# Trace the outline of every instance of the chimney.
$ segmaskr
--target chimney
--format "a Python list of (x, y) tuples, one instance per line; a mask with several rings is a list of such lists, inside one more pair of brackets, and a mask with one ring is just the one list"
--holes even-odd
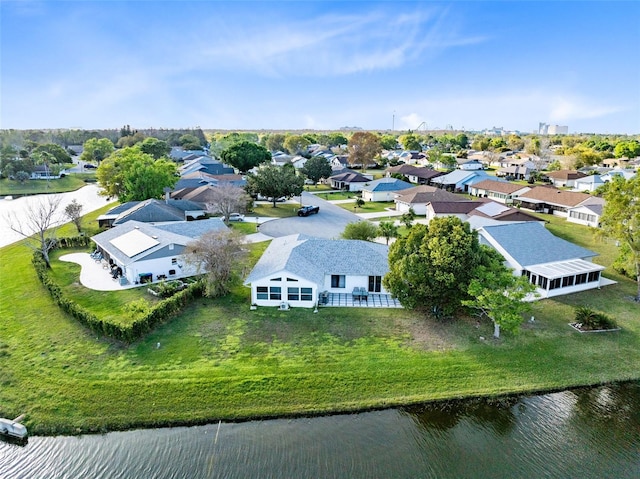
[(168, 204), (169, 204), (171, 188), (167, 187), (166, 186), (163, 190), (163, 191), (165, 194), (165, 203)]

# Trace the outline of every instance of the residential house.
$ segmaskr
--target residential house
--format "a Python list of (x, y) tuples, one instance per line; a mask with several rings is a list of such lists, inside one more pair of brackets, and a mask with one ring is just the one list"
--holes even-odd
[(600, 175), (595, 174), (581, 178), (575, 180), (573, 191), (580, 191), (584, 192), (587, 191), (592, 192), (605, 183)]
[(503, 181), (487, 179), (478, 182), (470, 186), (469, 193), (474, 196), (485, 197), (501, 203), (512, 203), (514, 198), (516, 198), (521, 194), (529, 191), (531, 187)]
[(430, 184), (456, 192), (467, 192), (471, 186), (483, 180), (492, 178), (484, 171), (475, 171), (455, 170), (447, 174), (433, 178)]
[(476, 159), (462, 159), (462, 161), (458, 164), (458, 168), (462, 170), (469, 171), (480, 170), (484, 169), (484, 166), (482, 162)]
[(386, 176), (389, 177), (395, 173), (403, 175), (408, 182), (415, 184), (429, 184), (433, 178), (444, 175), (444, 173), (430, 168), (404, 164), (387, 168), (386, 172)]
[(496, 171), (496, 177), (506, 177), (507, 179), (522, 180), (528, 180), (533, 170), (527, 167), (523, 166), (506, 166), (508, 167), (501, 168)]
[(331, 160), (331, 165), (333, 170), (340, 170), (347, 169), (353, 166), (349, 164), (347, 155), (335, 155)]
[(622, 177), (627, 180), (633, 177), (637, 174), (636, 170), (630, 169), (614, 168), (607, 173), (601, 176), (601, 179), (605, 182), (611, 181), (614, 177), (618, 176)]
[(600, 203), (593, 204), (583, 204), (579, 206), (568, 209), (567, 221), (593, 227), (598, 228), (600, 225), (600, 217), (601, 219), (604, 204)]
[(473, 229), (478, 229), (482, 226), (500, 224), (504, 224), (508, 222), (536, 222), (545, 223), (541, 219), (518, 208), (510, 207), (494, 201), (482, 201), (482, 204), (469, 212), (465, 221), (469, 223)]
[(170, 224), (153, 225), (137, 221), (128, 221), (96, 235), (91, 238), (102, 255), (104, 264), (114, 278), (121, 276), (121, 284), (137, 284), (159, 281), (165, 279), (177, 279), (192, 276), (198, 273), (197, 266), (191, 265), (185, 260), (184, 253), (187, 244), (207, 232), (228, 229), (218, 217), (195, 222), (178, 222)]
[(413, 184), (395, 178), (385, 177), (380, 179), (372, 181), (363, 185), (362, 190), (362, 198), (364, 201), (389, 202), (393, 201), (396, 196), (396, 193), (413, 187)]
[(100, 227), (110, 227), (132, 221), (148, 223), (179, 222), (194, 220), (206, 217), (205, 206), (191, 201), (170, 199), (161, 200), (155, 199), (147, 199), (149, 200), (128, 202), (121, 205), (116, 206), (97, 218)]
[(462, 221), (466, 221), (470, 212), (476, 208), (481, 203), (477, 201), (434, 201), (426, 204), (426, 214), (425, 214), (427, 222), (428, 222), (437, 217), (443, 217), (454, 216), (458, 218)]
[(405, 213), (412, 209), (416, 215), (421, 216), (426, 215), (426, 209), (428, 204), (432, 202), (441, 202), (445, 201), (452, 202), (466, 200), (461, 196), (436, 187), (425, 185), (421, 185), (408, 189), (402, 190), (394, 199), (396, 210)]
[(605, 200), (584, 193), (562, 190), (549, 186), (535, 186), (528, 191), (519, 195), (514, 201), (515, 205), (538, 212), (551, 214), (566, 217), (569, 209), (586, 204), (603, 204)]
[(222, 175), (229, 174), (231, 175), (236, 174), (234, 168), (212, 158), (207, 156), (201, 156), (194, 160), (186, 162), (179, 168), (179, 174), (182, 176), (196, 172), (200, 172), (212, 175)]
[(372, 181), (371, 175), (365, 175), (349, 170), (347, 170), (340, 173), (333, 175), (328, 179), (332, 188), (334, 189), (350, 191), (350, 192), (357, 191), (362, 191), (364, 185)]
[(553, 186), (560, 187), (574, 187), (576, 180), (586, 177), (587, 175), (579, 171), (575, 170), (560, 170), (556, 171), (552, 171), (545, 174), (552, 182)]
[(49, 166), (45, 165), (38, 165), (33, 168), (33, 170), (30, 175), (30, 179), (40, 179), (47, 180), (56, 179), (60, 179), (65, 170), (61, 170), (60, 172), (54, 174)]
[(245, 281), (245, 285), (251, 287), (251, 303), (259, 306), (298, 307), (310, 308), (322, 302), (323, 294), (351, 294), (356, 287), (360, 298), (360, 288), (368, 293), (383, 295), (387, 294), (382, 284), (382, 279), (388, 271), (388, 247), (382, 244), (358, 240), (331, 240), (314, 238), (298, 234), (273, 239)]
[(514, 275), (527, 277), (531, 283), (537, 286), (537, 291), (541, 298), (552, 297), (597, 288), (604, 284), (599, 273), (605, 268), (591, 261), (596, 253), (554, 236), (539, 222), (525, 222), (481, 227), (478, 231), (481, 243), (492, 247), (502, 254), (507, 265), (514, 271)]

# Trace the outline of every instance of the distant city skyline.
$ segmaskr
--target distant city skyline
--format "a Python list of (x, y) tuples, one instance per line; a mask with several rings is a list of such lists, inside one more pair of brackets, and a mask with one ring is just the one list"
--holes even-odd
[(348, 125), (368, 130), (446, 129), (484, 130), (493, 127), (537, 133), (540, 123), (569, 126), (568, 133), (640, 134), (640, 2), (462, 2), (345, 2), (103, 1), (75, 2), (11, 0), (0, 2), (0, 128), (31, 129), (58, 128), (111, 129), (127, 124), (139, 129), (195, 127), (232, 130), (337, 130)]

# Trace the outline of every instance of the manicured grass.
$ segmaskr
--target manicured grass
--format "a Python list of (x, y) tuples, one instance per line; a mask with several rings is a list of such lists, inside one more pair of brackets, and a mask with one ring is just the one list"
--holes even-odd
[[(451, 398), (547, 390), (619, 380), (640, 378), (640, 306), (625, 299), (635, 292), (635, 282), (621, 278), (619, 285), (536, 303), (535, 322), (525, 324), (519, 336), (505, 335), (501, 341), (491, 341), (491, 325), (471, 318), (439, 323), (406, 310), (321, 308), (317, 314), (300, 308), (282, 312), (272, 307), (249, 311), (249, 289), (239, 284), (222, 300), (198, 299), (178, 317), (129, 347), (96, 336), (59, 311), (40, 285), (29, 262), (32, 253), (19, 243), (0, 249), (0, 282), (2, 289), (0, 313), (0, 416), (11, 417), (27, 413), (26, 423), (32, 434), (74, 433), (176, 424), (194, 424), (215, 421), (356, 410)], [(573, 318), (573, 306), (580, 304), (607, 312), (624, 330), (605, 334), (579, 334), (566, 325)], [(572, 225), (572, 239), (590, 242), (587, 228)], [(602, 253), (601, 259), (609, 259), (611, 244), (594, 242), (591, 248)], [(267, 245), (252, 245), (247, 271)], [(64, 272), (59, 279), (69, 282), (74, 280)], [(94, 293), (78, 291), (78, 296), (88, 298)]]
[(276, 203), (277, 206), (274, 208), (272, 203), (261, 203), (254, 205), (252, 212), (246, 215), (248, 221), (250, 221), (249, 216), (256, 217), (275, 217), (280, 218), (285, 217), (296, 216), (297, 211), (300, 206), (298, 203)]
[(387, 208), (392, 208), (396, 205), (392, 202), (366, 202), (362, 207), (358, 207), (354, 209), (355, 203), (341, 203), (336, 205), (349, 211), (357, 213), (366, 213), (383, 212), (387, 210)]
[(90, 179), (95, 178), (95, 174), (72, 174), (59, 179), (53, 179), (49, 181), (43, 180), (28, 180), (22, 184), (16, 181), (7, 179), (0, 179), (0, 196), (11, 195), (27, 195), (47, 193), (58, 193), (74, 191), (86, 185), (85, 179)]
[(328, 201), (337, 200), (341, 200), (352, 199), (355, 201), (356, 198), (360, 197), (360, 192), (334, 191), (335, 192), (319, 193), (317, 195), (318, 197), (324, 199)]

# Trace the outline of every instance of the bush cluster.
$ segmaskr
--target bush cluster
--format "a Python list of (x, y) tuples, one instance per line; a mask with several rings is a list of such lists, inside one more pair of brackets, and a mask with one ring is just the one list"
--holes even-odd
[(99, 318), (75, 302), (65, 297), (61, 288), (50, 278), (48, 268), (40, 252), (35, 252), (33, 256), (32, 261), (37, 275), (43, 285), (49, 292), (55, 303), (65, 312), (73, 317), (86, 327), (95, 332), (123, 342), (131, 343), (164, 322), (173, 317), (183, 309), (193, 298), (202, 296), (204, 288), (203, 283), (199, 281), (192, 283), (183, 290), (160, 302), (128, 324), (115, 324)]
[(617, 328), (617, 323), (610, 317), (603, 313), (595, 311), (588, 307), (578, 307), (575, 311), (575, 322), (581, 325), (580, 328), (586, 330), (600, 330), (613, 329)]

